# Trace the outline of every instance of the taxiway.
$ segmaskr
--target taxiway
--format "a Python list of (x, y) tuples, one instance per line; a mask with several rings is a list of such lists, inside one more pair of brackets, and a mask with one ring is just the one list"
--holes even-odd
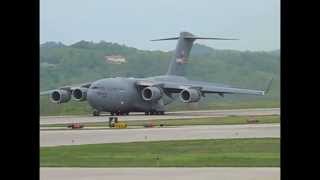
[[(139, 120), (148, 120), (153, 119), (151, 120), (164, 119), (182, 119), (195, 118), (214, 117), (237, 116), (249, 116), (272, 115), (280, 115), (280, 108), (259, 108), (255, 109), (241, 109), (219, 110), (212, 110), (190, 111), (185, 111), (167, 112), (166, 115), (157, 115), (147, 116), (142, 113), (132, 113), (128, 116), (119, 116), (122, 121)], [(40, 116), (40, 125), (49, 124), (61, 124), (76, 123), (99, 122), (104, 122), (108, 121), (108, 115), (96, 116), (86, 115), (88, 116)]]
[(150, 141), (171, 140), (203, 139), (216, 139), (239, 138), (253, 138), (276, 137), (280, 137), (280, 124), (248, 124), (244, 125), (210, 125), (188, 126), (165, 128), (132, 129), (118, 129), (96, 130), (54, 130), (40, 131), (40, 146), (50, 146), (71, 145), (90, 144), (109, 143), (132, 142)]

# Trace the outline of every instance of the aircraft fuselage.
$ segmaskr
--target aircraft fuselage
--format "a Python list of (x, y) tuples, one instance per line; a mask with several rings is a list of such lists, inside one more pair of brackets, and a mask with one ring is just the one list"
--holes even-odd
[(99, 111), (110, 112), (143, 112), (158, 111), (163, 110), (164, 107), (159, 106), (158, 102), (145, 101), (142, 97), (140, 92), (135, 85), (137, 79), (133, 78), (106, 78), (93, 82), (88, 90), (87, 95), (87, 99), (90, 105), (95, 109)]

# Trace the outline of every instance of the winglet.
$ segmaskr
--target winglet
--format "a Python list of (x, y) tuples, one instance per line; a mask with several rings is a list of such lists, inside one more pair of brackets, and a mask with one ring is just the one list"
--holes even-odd
[(269, 91), (272, 84), (273, 78), (273, 76), (270, 81), (268, 83), (264, 91), (264, 94), (267, 94)]

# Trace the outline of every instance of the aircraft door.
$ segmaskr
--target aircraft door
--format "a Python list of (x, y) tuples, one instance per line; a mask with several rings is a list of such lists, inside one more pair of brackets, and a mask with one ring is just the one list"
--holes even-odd
[(124, 90), (120, 90), (119, 93), (120, 107), (121, 107), (125, 106), (127, 102), (126, 103), (125, 92)]

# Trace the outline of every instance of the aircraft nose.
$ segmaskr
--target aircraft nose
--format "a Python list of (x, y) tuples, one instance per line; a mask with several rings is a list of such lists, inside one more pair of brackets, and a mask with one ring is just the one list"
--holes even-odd
[(99, 100), (97, 92), (98, 91), (94, 89), (90, 89), (90, 87), (87, 92), (87, 100), (88, 102), (93, 108), (98, 109), (99, 109)]

